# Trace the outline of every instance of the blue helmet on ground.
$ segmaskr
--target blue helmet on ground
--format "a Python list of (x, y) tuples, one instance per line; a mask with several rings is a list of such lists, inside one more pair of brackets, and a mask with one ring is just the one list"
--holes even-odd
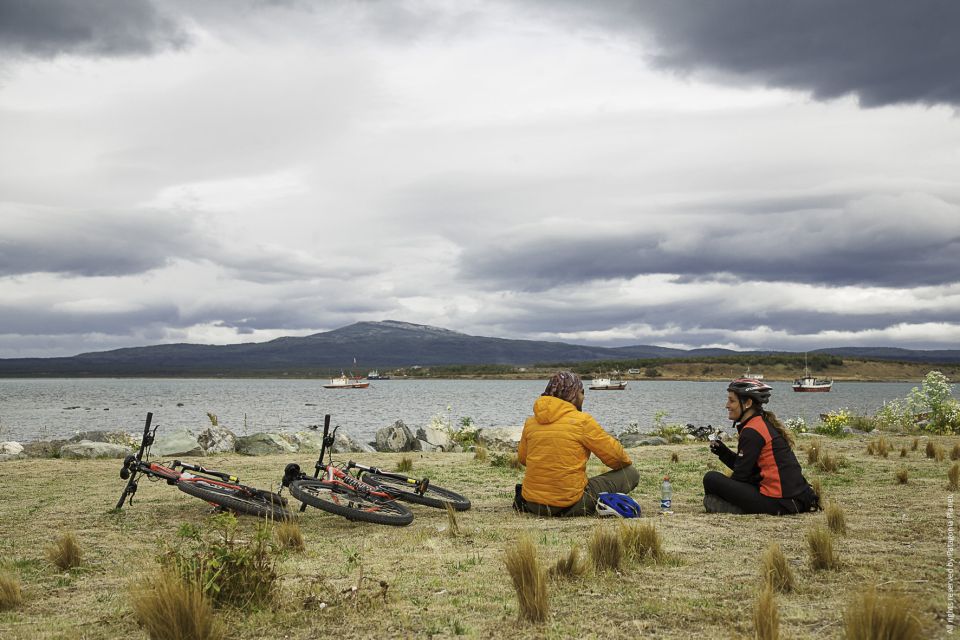
[(641, 517), (641, 507), (635, 500), (628, 495), (623, 493), (604, 492), (599, 494), (596, 506), (596, 512), (598, 516), (604, 517), (613, 516), (627, 518), (634, 518)]

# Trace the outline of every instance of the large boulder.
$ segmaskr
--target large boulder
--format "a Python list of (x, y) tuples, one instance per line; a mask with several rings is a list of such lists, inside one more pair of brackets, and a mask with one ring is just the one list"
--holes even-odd
[(104, 442), (95, 442), (84, 440), (76, 443), (69, 443), (62, 446), (59, 453), (62, 458), (76, 459), (81, 458), (123, 458), (132, 452), (131, 447), (122, 445)]
[(322, 435), (310, 432), (297, 432), (293, 433), (285, 432), (280, 434), (282, 438), (295, 447), (298, 452), (309, 453), (318, 453), (322, 445)]
[(83, 441), (111, 443), (133, 448), (138, 448), (142, 437), (133, 435), (123, 432), (114, 432), (98, 430), (94, 431), (85, 431), (79, 432), (68, 440), (72, 443), (78, 443)]
[(58, 456), (61, 447), (69, 442), (67, 440), (57, 439), (53, 440), (30, 441), (24, 444), (23, 454), (29, 457), (36, 458), (53, 458)]
[(450, 451), (452, 447), (453, 443), (450, 432), (445, 429), (441, 429), (430, 427), (421, 427), (417, 429), (416, 440), (426, 442), (427, 448), (413, 449), (415, 450), (432, 451)]
[(293, 444), (281, 435), (273, 433), (256, 433), (251, 435), (237, 438), (236, 447), (237, 453), (254, 456), (291, 453), (297, 453), (297, 446)]
[(523, 431), (523, 427), (510, 427), (498, 427), (482, 428), (477, 430), (477, 443), (493, 451), (505, 451), (509, 452), (516, 451)]
[(444, 450), (442, 447), (434, 445), (427, 441), (416, 437), (411, 444), (410, 449), (411, 451), (430, 452), (443, 452)]
[(151, 454), (157, 456), (204, 456), (204, 451), (196, 434), (188, 429), (179, 429), (179, 430), (156, 433), (154, 442), (151, 448)]
[(28, 457), (24, 453), (24, 448), (20, 443), (12, 441), (7, 441), (5, 442), (0, 442), (0, 461), (18, 459)]
[(237, 438), (233, 432), (226, 428), (218, 425), (216, 426), (211, 425), (199, 432), (196, 436), (197, 441), (205, 455), (212, 455), (222, 453), (230, 453), (235, 451)]
[(346, 453), (359, 452), (370, 453), (376, 450), (368, 444), (356, 441), (344, 432), (338, 431), (336, 434), (333, 446), (333, 453)]
[(397, 420), (393, 425), (381, 429), (376, 432), (376, 450), (383, 452), (394, 452), (411, 451), (415, 438), (411, 431), (401, 420)]

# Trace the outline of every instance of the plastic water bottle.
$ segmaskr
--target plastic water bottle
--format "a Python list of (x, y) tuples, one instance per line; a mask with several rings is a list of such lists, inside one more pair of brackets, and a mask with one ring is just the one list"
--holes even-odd
[(672, 487), (668, 476), (664, 476), (662, 486), (660, 508), (660, 512), (663, 514), (669, 514), (673, 513), (671, 509), (672, 505)]

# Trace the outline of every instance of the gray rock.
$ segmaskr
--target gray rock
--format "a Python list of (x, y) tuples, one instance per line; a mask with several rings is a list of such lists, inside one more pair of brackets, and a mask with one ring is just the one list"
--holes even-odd
[(641, 446), (657, 446), (669, 444), (667, 440), (661, 437), (657, 436), (653, 436), (651, 437), (647, 437), (641, 440), (638, 444)]
[(12, 441), (7, 441), (3, 442), (0, 442), (0, 455), (18, 455), (23, 453), (24, 447), (20, 443)]
[(618, 438), (623, 447), (627, 448), (639, 446), (641, 442), (647, 437), (642, 434), (633, 432), (621, 433)]
[(76, 443), (84, 441), (95, 442), (101, 442), (117, 444), (132, 448), (138, 447), (140, 442), (140, 436), (135, 437), (130, 434), (123, 432), (111, 432), (99, 430), (97, 431), (85, 431), (81, 432), (69, 439), (69, 442)]
[(196, 436), (197, 442), (202, 449), (205, 455), (211, 455), (221, 453), (229, 453), (235, 451), (237, 438), (233, 432), (221, 426), (210, 426), (199, 432)]
[(256, 433), (249, 436), (244, 436), (237, 438), (236, 447), (237, 453), (254, 456), (287, 453), (297, 453), (297, 447), (279, 434), (267, 433)]
[(477, 430), (477, 442), (490, 450), (511, 452), (516, 450), (522, 434), (523, 427), (498, 427), (482, 428)]
[(53, 440), (51, 441), (36, 441), (25, 443), (23, 453), (29, 457), (42, 458), (50, 458), (57, 457), (62, 446), (69, 442), (65, 440)]
[(399, 419), (392, 425), (381, 429), (376, 432), (376, 450), (383, 452), (396, 452), (409, 451), (413, 445), (414, 437), (409, 428)]
[(849, 426), (845, 426), (842, 428), (842, 432), (849, 435), (861, 435), (866, 433), (861, 430)]
[(84, 458), (123, 458), (132, 452), (132, 448), (122, 445), (104, 442), (94, 442), (85, 440), (75, 443), (69, 443), (62, 446), (59, 453), (62, 458), (69, 458), (73, 459)]
[(375, 451), (374, 447), (362, 442), (358, 442), (345, 433), (338, 431), (335, 437), (333, 448), (333, 453), (343, 453), (362, 452), (369, 453)]
[(434, 445), (431, 443), (417, 437), (413, 442), (411, 446), (411, 451), (432, 452), (443, 452), (444, 450), (442, 447)]
[(170, 432), (157, 431), (151, 450), (152, 454), (158, 456), (204, 456), (204, 449), (198, 441), (197, 435), (185, 428)]
[(433, 448), (419, 449), (426, 451), (449, 451), (453, 443), (449, 432), (445, 430), (428, 427), (420, 427), (417, 431), (416, 436), (418, 440), (422, 440), (429, 444)]

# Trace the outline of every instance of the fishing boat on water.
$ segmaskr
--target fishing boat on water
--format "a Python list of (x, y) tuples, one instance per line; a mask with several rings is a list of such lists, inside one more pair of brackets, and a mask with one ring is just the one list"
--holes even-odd
[(348, 376), (342, 373), (339, 377), (330, 379), (329, 384), (322, 385), (325, 389), (360, 389), (369, 387), (369, 381), (360, 377)]
[(389, 380), (391, 377), (387, 374), (380, 374), (378, 370), (373, 370), (367, 373), (367, 380)]
[(616, 371), (609, 377), (605, 377), (601, 374), (600, 376), (595, 376), (591, 381), (587, 387), (591, 390), (625, 390), (627, 382), (621, 379), (618, 371)]
[(805, 353), (805, 361), (804, 376), (795, 380), (792, 386), (793, 392), (830, 392), (832, 388), (833, 383), (832, 379), (821, 379), (811, 375), (807, 366), (807, 359)]

